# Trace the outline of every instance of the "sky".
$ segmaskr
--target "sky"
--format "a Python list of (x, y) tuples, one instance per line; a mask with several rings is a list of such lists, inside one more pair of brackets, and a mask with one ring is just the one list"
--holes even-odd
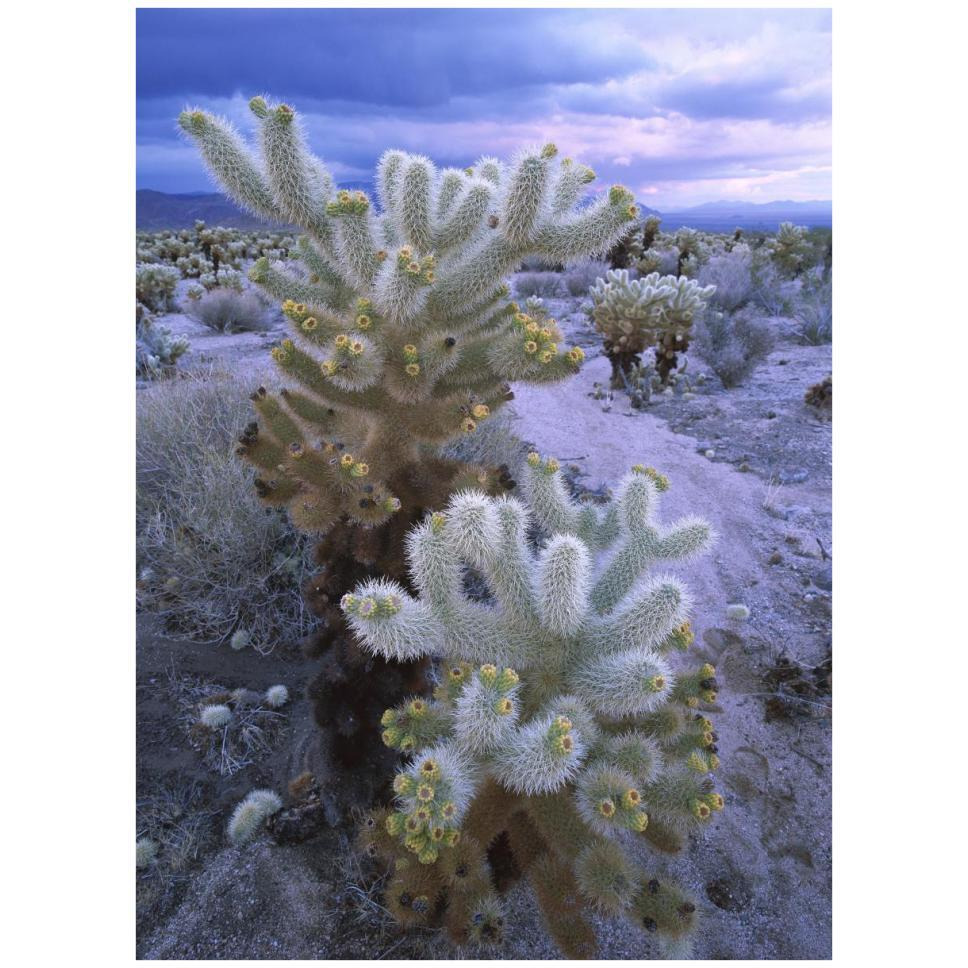
[(369, 184), (376, 160), (390, 146), (427, 155), (440, 165), (468, 166), (482, 155), (511, 156), (518, 148), (548, 141), (596, 170), (601, 186), (622, 182), (646, 205), (667, 211), (711, 201), (813, 200), (831, 198), (831, 12), (825, 9), (696, 9), (397, 9), (138, 9), (137, 14), (137, 186), (174, 193), (215, 189), (192, 147), (178, 133), (175, 118), (185, 106), (199, 106), (230, 119), (247, 138), (254, 128), (247, 102), (256, 93), (291, 104), (301, 117), (311, 146), (340, 183)]

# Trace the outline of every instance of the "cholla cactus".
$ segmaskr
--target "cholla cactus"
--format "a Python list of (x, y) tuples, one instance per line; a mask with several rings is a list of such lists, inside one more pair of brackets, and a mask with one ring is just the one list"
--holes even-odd
[(776, 236), (768, 242), (768, 248), (773, 261), (779, 270), (788, 277), (797, 277), (808, 264), (812, 249), (806, 237), (807, 231), (805, 227), (794, 225), (788, 222), (782, 222), (779, 227)]
[(251, 792), (235, 808), (228, 824), (227, 834), (231, 844), (240, 845), (251, 841), (263, 827), (270, 816), (282, 809), (282, 800), (273, 790), (256, 790)]
[(136, 842), (136, 867), (139, 869), (147, 868), (156, 861), (158, 852), (158, 844), (154, 841), (147, 837), (140, 837)]
[(174, 299), (177, 283), (181, 277), (177, 269), (169, 266), (148, 264), (137, 264), (136, 269), (136, 300), (153, 312), (166, 312), (175, 308)]
[(202, 725), (210, 729), (219, 729), (229, 724), (232, 720), (232, 711), (227, 705), (221, 704), (205, 705), (200, 712), (200, 721)]
[(279, 684), (269, 687), (266, 692), (265, 698), (268, 705), (274, 709), (282, 708), (289, 700), (289, 692), (285, 685)]
[[(413, 756), (395, 780), (396, 809), (371, 816), (364, 834), (367, 850), (394, 863), (386, 901), (403, 924), (435, 923), (439, 911), (457, 943), (499, 935), (499, 913), (486, 865), (486, 848), (505, 832), (518, 867), (530, 877), (551, 932), (567, 957), (593, 956), (595, 939), (582, 907), (624, 914), (669, 942), (689, 935), (696, 907), (673, 883), (650, 876), (636, 865), (631, 843), (641, 839), (662, 850), (677, 850), (688, 830), (700, 828), (724, 805), (708, 774), (718, 766), (716, 734), (700, 705), (715, 702), (714, 668), (678, 669), (672, 655), (686, 651), (694, 638), (688, 620), (690, 596), (677, 577), (647, 574), (654, 565), (691, 558), (706, 550), (713, 536), (709, 524), (692, 516), (665, 528), (656, 519), (659, 494), (670, 486), (666, 476), (638, 465), (620, 482), (614, 503), (599, 507), (572, 502), (557, 463), (531, 454), (523, 480), (529, 504), (468, 491), (453, 497), (445, 512), (431, 515), (410, 534), (408, 551), (417, 597), (385, 578), (364, 583), (341, 603), (365, 649), (399, 659), (431, 654), (441, 659), (441, 679), (431, 702), (416, 698), (383, 714), (384, 741)], [(461, 587), (465, 563), (487, 577), (494, 604), (468, 600)], [(525, 537), (534, 521), (550, 536), (536, 555)], [(596, 556), (608, 549), (608, 561), (596, 568)]]
[(382, 155), (377, 175), (380, 212), (364, 192), (334, 191), (331, 175), (306, 148), (293, 108), (254, 98), (250, 105), (259, 123), (261, 162), (255, 161), (226, 122), (200, 111), (184, 111), (179, 120), (226, 191), (241, 205), (264, 217), (294, 222), (305, 230), (299, 253), (311, 275), (299, 278), (264, 258), (256, 262), (249, 276), (280, 302), (294, 334), (272, 352), (279, 369), (296, 387), (276, 395), (262, 391), (253, 398), (260, 420), (243, 441), (242, 454), (260, 469), (263, 498), (287, 506), (299, 527), (322, 533), (344, 515), (361, 524), (381, 524), (399, 509), (402, 498), (394, 478), (400, 468), (420, 462), (420, 445), (437, 444), (476, 429), (508, 396), (508, 381), (549, 382), (575, 373), (583, 356), (579, 348), (564, 349), (554, 320), (538, 322), (509, 300), (504, 277), (531, 252), (562, 261), (606, 249), (637, 213), (630, 192), (617, 185), (590, 207), (574, 209), (594, 172), (568, 159), (559, 162), (555, 145), (522, 152), (511, 166), (483, 157), (474, 169), (438, 171), (427, 158), (392, 150)]
[(136, 254), (138, 263), (166, 264), (176, 268), (181, 278), (192, 279), (207, 279), (206, 288), (229, 285), (227, 270), (237, 271), (248, 261), (264, 257), (280, 260), (289, 258), (296, 245), (296, 240), (291, 234), (280, 232), (249, 232), (218, 226), (211, 228), (198, 219), (193, 229), (167, 230), (153, 233), (139, 232), (136, 238)]
[(158, 325), (146, 307), (139, 302), (136, 306), (136, 375), (150, 379), (158, 377), (170, 371), (175, 365), (177, 361), (190, 347), (187, 337), (173, 335), (169, 329)]
[(670, 275), (662, 276), (655, 272), (636, 280), (630, 280), (628, 271), (612, 270), (589, 291), (593, 302), (592, 315), (596, 328), (604, 336), (604, 347), (612, 365), (612, 387), (623, 387), (623, 378), (640, 359), (642, 351), (651, 346), (655, 348), (656, 370), (665, 385), (678, 362), (678, 354), (688, 349), (693, 320), (704, 308), (715, 287), (700, 287), (695, 281)]
[[(548, 383), (576, 373), (584, 354), (579, 348), (565, 348), (556, 321), (532, 314), (511, 301), (504, 279), (530, 253), (563, 262), (605, 250), (637, 214), (631, 193), (617, 185), (589, 206), (577, 207), (595, 173), (571, 159), (559, 159), (554, 144), (522, 152), (510, 165), (485, 157), (466, 170), (436, 168), (426, 157), (388, 150), (380, 160), (376, 176), (378, 208), (365, 192), (336, 191), (330, 173), (307, 149), (294, 109), (255, 98), (249, 103), (257, 120), (260, 159), (253, 157), (226, 121), (193, 109), (178, 119), (227, 193), (242, 206), (267, 219), (292, 223), (304, 230), (298, 249), (300, 273), (261, 257), (249, 276), (281, 305), (293, 334), (272, 351), (288, 387), (275, 394), (261, 388), (252, 398), (259, 419), (247, 427), (238, 452), (258, 468), (260, 496), (269, 504), (287, 507), (297, 528), (326, 536), (316, 552), (323, 569), (307, 586), (308, 601), (325, 623), (311, 650), (321, 655), (339, 641), (344, 627), (335, 602), (363, 573), (403, 573), (402, 536), (426, 508), (440, 507), (451, 493), (472, 483), (499, 490), (498, 474), (438, 457), (438, 445), (474, 431), (511, 397), (509, 381)], [(337, 724), (350, 756), (368, 750), (355, 730), (374, 694), (373, 675), (334, 675), (340, 696), (320, 680), (312, 688), (318, 722), (324, 727), (349, 695), (356, 707)]]

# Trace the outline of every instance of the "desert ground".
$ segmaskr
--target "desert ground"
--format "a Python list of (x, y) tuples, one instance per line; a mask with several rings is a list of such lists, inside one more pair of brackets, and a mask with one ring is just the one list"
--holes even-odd
[[(831, 956), (831, 421), (804, 401), (804, 391), (831, 372), (831, 345), (801, 345), (791, 320), (774, 316), (775, 349), (743, 385), (727, 391), (712, 374), (690, 399), (660, 396), (644, 411), (631, 411), (625, 393), (595, 394), (595, 384), (608, 385), (609, 363), (578, 298), (545, 300), (570, 341), (584, 347), (587, 358), (578, 376), (548, 387), (514, 386), (513, 432), (541, 453), (575, 466), (576, 479), (593, 491), (615, 482), (634, 463), (652, 464), (672, 480), (660, 513), (665, 520), (696, 512), (711, 520), (719, 536), (711, 555), (681, 569), (694, 594), (695, 650), (717, 666), (720, 780), (727, 807), (681, 854), (662, 862), (696, 898), (703, 916), (693, 954), (708, 959), (819, 959)], [(224, 826), (233, 807), (253, 787), (281, 789), (302, 767), (301, 757), (313, 725), (303, 689), (314, 668), (294, 642), (278, 642), (267, 654), (179, 638), (147, 609), (138, 619), (138, 824), (164, 841), (169, 860), (137, 875), (139, 900), (137, 952), (141, 958), (474, 958), (478, 952), (456, 950), (434, 933), (399, 931), (381, 903), (379, 878), (353, 848), (353, 823), (327, 826), (317, 838), (296, 846), (278, 846), (265, 837), (244, 847), (227, 846)], [(193, 738), (190, 709), (199, 696), (222, 690), (263, 688), (285, 684), (294, 699), (265, 725), (248, 762), (224, 776), (216, 755)], [(175, 377), (231, 371), (249, 391), (269, 373), (268, 349), (284, 336), (281, 317), (264, 333), (217, 334), (184, 315), (167, 314), (159, 322), (192, 341)], [(509, 922), (500, 958), (558, 958), (525, 885), (511, 887)], [(647, 935), (625, 922), (599, 920), (602, 958), (646, 958), (658, 954)], [(747, 605), (747, 620), (728, 619), (727, 605)], [(705, 370), (699, 353), (689, 351), (690, 372)]]

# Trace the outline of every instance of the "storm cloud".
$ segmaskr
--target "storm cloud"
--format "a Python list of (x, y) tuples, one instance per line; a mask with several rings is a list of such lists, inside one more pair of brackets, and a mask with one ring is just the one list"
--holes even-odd
[(507, 155), (523, 145), (548, 140), (597, 169), (603, 184), (624, 181), (647, 204), (667, 209), (723, 198), (753, 200), (829, 198), (831, 167), (831, 26), (829, 10), (243, 10), (140, 9), (137, 15), (137, 186), (170, 191), (208, 191), (212, 186), (193, 150), (176, 134), (175, 117), (185, 105), (197, 105), (230, 118), (244, 133), (252, 128), (246, 102), (256, 92), (293, 103), (302, 117), (313, 147), (341, 182), (368, 182), (376, 159), (387, 146), (422, 152), (442, 164), (467, 165), (483, 154)]

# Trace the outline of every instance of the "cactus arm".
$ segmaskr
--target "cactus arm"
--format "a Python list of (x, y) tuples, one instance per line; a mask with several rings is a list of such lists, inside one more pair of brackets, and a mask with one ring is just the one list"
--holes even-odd
[(183, 111), (178, 120), (180, 127), (196, 144), (209, 170), (231, 198), (242, 208), (270, 221), (283, 221), (265, 178), (232, 126), (228, 121), (195, 109)]

